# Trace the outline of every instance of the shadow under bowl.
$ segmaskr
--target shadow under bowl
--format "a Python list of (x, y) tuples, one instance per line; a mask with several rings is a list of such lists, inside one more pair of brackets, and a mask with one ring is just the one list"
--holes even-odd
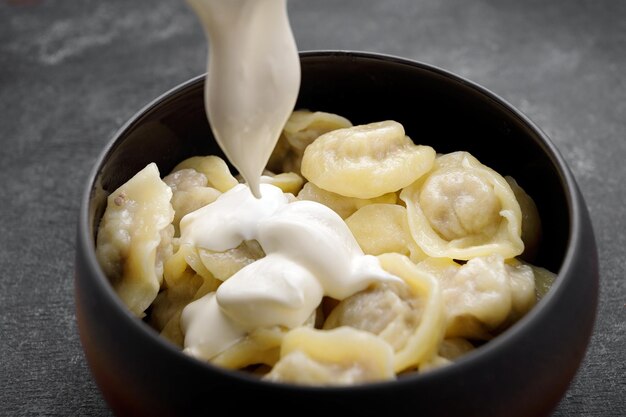
[(220, 409), (232, 412), (269, 410), (272, 414), (319, 413), (377, 415), (391, 411), (426, 416), (547, 416), (560, 401), (581, 362), (591, 335), (596, 309), (598, 285), (597, 251), (589, 216), (581, 194), (570, 171), (550, 140), (527, 118), (495, 94), (463, 78), (429, 65), (395, 57), (368, 53), (336, 51), (302, 52), (302, 84), (296, 108), (333, 112), (348, 118), (355, 124), (391, 119), (398, 121), (416, 143), (429, 145), (441, 153), (464, 150), (503, 175), (511, 175), (535, 199), (543, 224), (543, 240), (534, 263), (559, 274), (551, 290), (525, 317), (492, 341), (459, 359), (452, 365), (426, 373), (403, 375), (396, 381), (340, 388), (305, 387), (265, 382), (247, 374), (221, 369), (188, 357), (144, 323), (131, 315), (120, 301), (99, 266), (95, 256), (95, 234), (109, 194), (151, 162), (156, 162), (161, 173), (167, 173), (180, 161), (193, 155), (223, 154), (213, 138), (205, 115), (203, 97), (203, 75), (174, 88), (145, 107), (118, 131), (98, 161), (88, 181), (79, 218), (76, 249), (75, 294), (79, 332), (89, 367), (106, 401), (117, 415), (148, 416), (184, 416), (207, 415)]

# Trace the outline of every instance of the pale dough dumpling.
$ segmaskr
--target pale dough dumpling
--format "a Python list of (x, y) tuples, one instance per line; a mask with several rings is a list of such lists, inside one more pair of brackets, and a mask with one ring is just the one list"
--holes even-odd
[(164, 267), (164, 278), (166, 287), (170, 287), (178, 285), (179, 281), (189, 269), (203, 277), (205, 280), (216, 279), (213, 275), (206, 267), (202, 261), (198, 250), (195, 246), (188, 244), (182, 244), (184, 245), (179, 245), (175, 253), (166, 260)]
[(446, 338), (456, 337), (480, 340), (489, 340), (501, 329), (515, 321), (529, 310), (535, 304), (535, 293), (534, 276), (531, 268), (521, 264), (507, 265), (499, 254), (475, 258), (462, 265), (449, 259), (439, 258), (429, 258), (418, 264), (418, 268), (437, 276), (442, 288), (443, 300), (446, 316)]
[(522, 265), (531, 269), (534, 275), (536, 300), (538, 301), (544, 297), (553, 285), (557, 277), (557, 275), (547, 269), (516, 259), (507, 260), (507, 264), (513, 267), (519, 267)]
[(438, 344), (442, 340), (445, 323), (440, 288), (435, 278), (429, 274), (421, 271), (405, 256), (390, 253), (378, 257), (383, 269), (403, 279), (406, 285), (386, 283), (380, 283), (343, 300), (332, 311), (324, 324), (324, 330), (347, 326), (372, 333), (380, 337), (394, 348), (394, 370), (400, 372), (409, 368), (414, 368), (427, 361), (436, 353)]
[(322, 134), (338, 129), (351, 127), (352, 123), (347, 119), (336, 114), (318, 111), (314, 112), (306, 110), (296, 110), (291, 115), (285, 125), (283, 131), (284, 136), (293, 149), (303, 153), (307, 146), (309, 145)]
[(163, 276), (163, 256), (171, 253), (171, 238), (173, 234), (172, 221), (174, 217), (174, 211), (170, 203), (172, 191), (161, 179), (156, 164), (151, 163), (115, 191), (108, 197), (106, 210), (103, 216), (98, 230), (96, 255), (102, 268), (125, 305), (138, 317), (143, 317), (145, 311), (157, 296)]
[(290, 331), (284, 337), (281, 348), (280, 359), (273, 369), (262, 379), (278, 382), (292, 383), (306, 385), (350, 385), (362, 383), (394, 379), (393, 360), (393, 350), (387, 343), (373, 334), (348, 327), (342, 327), (327, 331), (301, 327)]
[(261, 178), (261, 183), (271, 184), (281, 189), (285, 193), (290, 193), (296, 195), (301, 190), (304, 183), (304, 179), (301, 176), (294, 172), (286, 172), (279, 174), (274, 174), (269, 172), (265, 172)]
[(443, 358), (452, 361), (456, 359), (473, 350), (474, 350), (474, 345), (467, 340), (462, 338), (450, 338), (443, 340), (438, 349), (438, 355)]
[[(240, 369), (252, 365), (263, 365), (274, 366), (279, 359), (284, 336), (288, 333), (289, 329), (281, 326), (273, 326), (271, 327), (263, 327), (257, 328), (248, 333), (244, 338), (229, 348), (210, 359), (210, 362), (216, 365), (231, 369)], [(316, 318), (315, 312), (302, 324), (303, 328), (313, 328)]]
[(495, 253), (509, 259), (523, 253), (524, 247), (521, 237), (521, 228), (522, 216), (520, 207), (510, 186), (498, 173), (483, 165), (475, 158), (467, 152), (455, 152), (437, 157), (433, 169), (427, 174), (401, 192), (400, 197), (407, 205), (409, 223), (413, 238), (425, 253), (432, 257), (439, 257), (466, 260)]
[(236, 343), (235, 345), (213, 357), (210, 362), (219, 366), (230, 369), (240, 369), (250, 365), (255, 365), (262, 364), (272, 366), (279, 360), (281, 343), (286, 332), (286, 329), (279, 327), (273, 327), (271, 328), (262, 328), (256, 329), (251, 332), (242, 340)]
[(201, 261), (211, 274), (220, 281), (224, 281), (229, 278), (245, 266), (265, 256), (265, 254), (259, 244), (256, 240), (242, 242), (238, 247), (221, 252), (217, 252), (202, 248), (197, 249)]
[(299, 172), (299, 162), (298, 165), (298, 169), (294, 171), (294, 164), (287, 161), (294, 157), (290, 146), (283, 134), (281, 134), (266, 166), (266, 170), (273, 172)]
[(227, 191), (239, 183), (235, 177), (231, 173), (228, 166), (224, 160), (217, 156), (210, 155), (208, 156), (197, 156), (191, 157), (183, 161), (174, 167), (172, 174), (184, 169), (192, 169), (200, 173), (204, 174), (208, 181), (207, 186), (214, 188), (222, 193)]
[(557, 275), (546, 269), (532, 265), (533, 273), (535, 274), (536, 292), (537, 300), (542, 299), (547, 293), (555, 282)]
[(521, 256), (528, 261), (532, 261), (535, 257), (538, 250), (542, 234), (542, 227), (538, 209), (534, 201), (516, 181), (513, 177), (507, 176), (504, 178), (510, 186), (520, 206), (522, 217), (522, 221), (521, 238), (524, 244), (524, 251)]
[(285, 172), (292, 172), (299, 173), (303, 154), (306, 147), (321, 135), (330, 131), (338, 129), (352, 126), (352, 123), (347, 119), (341, 116), (331, 113), (317, 111), (313, 112), (306, 110), (298, 110), (293, 112), (286, 123), (282, 133), (268, 163), (268, 169)]
[[(161, 335), (180, 347), (183, 347), (184, 336), (180, 327), (180, 316), (183, 308), (188, 304), (203, 295), (199, 290), (207, 284), (207, 280), (189, 268), (178, 280), (175, 286), (170, 286), (160, 292), (154, 301), (151, 306), (150, 323), (154, 328), (161, 332)], [(216, 280), (212, 280), (213, 292), (216, 287), (214, 284)]]
[(313, 201), (323, 204), (331, 209), (345, 219), (354, 213), (360, 208), (370, 204), (380, 203), (395, 204), (397, 200), (397, 193), (389, 193), (370, 199), (363, 199), (352, 197), (347, 197), (328, 191), (321, 189), (311, 182), (307, 182), (302, 189), (297, 195), (298, 199), (302, 200)]
[(182, 348), (184, 337), (180, 324), (181, 312), (185, 306), (210, 292), (214, 292), (222, 282), (214, 277), (204, 266), (196, 248), (190, 245), (180, 245), (174, 254), (167, 258), (164, 267), (164, 281), (161, 291), (153, 302), (150, 317), (150, 323), (166, 338)]
[(403, 126), (397, 122), (390, 120), (335, 130), (320, 136), (306, 148), (303, 156), (301, 171), (303, 176), (320, 188), (345, 196), (365, 199), (377, 197), (387, 193), (394, 192), (411, 184), (431, 169), (435, 156), (435, 151), (429, 146), (416, 145), (405, 133)]
[(419, 368), (420, 373), (421, 372), (434, 369), (449, 365), (458, 358), (475, 349), (472, 343), (465, 339), (461, 338), (451, 338), (449, 339), (444, 339), (439, 346), (437, 354), (428, 362), (423, 363)]
[(362, 207), (346, 219), (346, 223), (356, 239), (364, 253), (372, 255), (379, 255), (392, 252), (410, 256), (414, 262), (420, 261), (426, 257), (411, 236), (405, 207), (394, 204), (371, 204)]
[(202, 207), (216, 200), (218, 196), (222, 193), (214, 188), (207, 186), (208, 182), (206, 175), (190, 168), (185, 168), (172, 173), (162, 179), (172, 190), (173, 194), (171, 199), (171, 203), (175, 213), (173, 223), (178, 234), (180, 221), (185, 215)]
[(511, 290), (511, 297), (512, 305), (510, 313), (505, 324), (507, 326), (517, 321), (522, 317), (535, 305), (537, 300), (536, 277), (535, 269), (528, 265), (514, 259), (505, 261), (505, 271), (509, 278), (509, 283)]

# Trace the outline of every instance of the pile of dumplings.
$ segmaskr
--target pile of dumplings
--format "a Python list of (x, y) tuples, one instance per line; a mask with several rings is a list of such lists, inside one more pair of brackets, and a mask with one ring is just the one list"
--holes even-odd
[[(494, 338), (524, 316), (548, 290), (556, 275), (531, 263), (541, 237), (541, 224), (535, 203), (512, 178), (502, 176), (465, 151), (439, 155), (432, 147), (414, 144), (400, 123), (390, 120), (355, 126), (339, 114), (298, 110), (290, 116), (261, 181), (278, 187), (293, 200), (310, 200), (326, 205), (344, 220), (364, 253), (378, 257), (382, 268), (402, 279), (405, 285), (381, 282), (339, 301), (325, 296), (312, 318), (294, 329), (277, 327), (256, 329), (225, 351), (208, 360), (217, 366), (248, 371), (270, 381), (315, 385), (343, 385), (393, 379), (409, 372), (422, 372), (445, 365)], [(181, 312), (188, 304), (218, 289), (219, 285), (242, 268), (266, 255), (257, 241), (246, 241), (222, 253), (179, 243), (181, 218), (210, 203), (242, 181), (231, 173), (225, 161), (216, 156), (195, 156), (181, 162), (162, 180), (155, 164), (150, 164), (110, 195), (98, 230), (96, 254), (100, 264), (122, 301), (134, 315), (145, 320), (163, 336), (182, 349), (185, 337), (180, 324)]]

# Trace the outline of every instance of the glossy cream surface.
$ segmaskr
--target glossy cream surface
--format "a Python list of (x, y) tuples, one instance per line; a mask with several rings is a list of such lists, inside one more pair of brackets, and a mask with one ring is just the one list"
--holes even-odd
[(279, 188), (269, 184), (260, 184), (261, 198), (257, 199), (246, 185), (240, 184), (223, 194), (214, 202), (182, 218), (180, 244), (217, 251), (235, 248), (245, 240), (257, 240), (267, 255), (244, 267), (221, 284), (215, 293), (210, 293), (188, 305), (182, 312), (181, 324), (185, 335), (185, 352), (208, 360), (234, 344), (249, 332), (257, 328), (278, 326), (293, 328), (300, 326), (313, 314), (325, 295), (337, 299), (343, 299), (363, 290), (375, 282), (403, 282), (398, 278), (384, 271), (374, 256), (364, 254), (346, 224), (339, 215), (324, 205), (309, 201), (289, 201)]

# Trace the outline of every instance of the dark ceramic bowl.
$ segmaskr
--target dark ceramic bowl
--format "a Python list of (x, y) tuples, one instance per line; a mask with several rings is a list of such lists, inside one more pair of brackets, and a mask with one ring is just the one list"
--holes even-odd
[(210, 415), (225, 407), (229, 414), (238, 411), (268, 412), (272, 415), (324, 414), (377, 415), (386, 414), (430, 416), (547, 416), (562, 397), (581, 362), (592, 331), (597, 302), (598, 272), (596, 247), (587, 209), (572, 174), (552, 143), (531, 121), (496, 95), (471, 82), (432, 66), (394, 57), (352, 52), (311, 52), (302, 54), (302, 86), (296, 107), (338, 113), (358, 124), (387, 119), (400, 121), (414, 142), (431, 145), (439, 152), (465, 150), (504, 175), (512, 175), (536, 201), (544, 226), (544, 239), (535, 262), (559, 274), (550, 292), (523, 319), (492, 341), (465, 356), (452, 365), (428, 373), (402, 376), (397, 381), (342, 388), (312, 388), (264, 382), (243, 373), (220, 369), (188, 357), (143, 322), (133, 317), (119, 300), (95, 259), (94, 242), (97, 226), (106, 204), (105, 197), (153, 160), (164, 174), (189, 155), (222, 154), (212, 137), (203, 106), (203, 77), (198, 77), (164, 94), (135, 115), (117, 134), (97, 162), (83, 198), (78, 228), (75, 284), (77, 316), (81, 340), (92, 373), (107, 402), (118, 416), (179, 416)]

